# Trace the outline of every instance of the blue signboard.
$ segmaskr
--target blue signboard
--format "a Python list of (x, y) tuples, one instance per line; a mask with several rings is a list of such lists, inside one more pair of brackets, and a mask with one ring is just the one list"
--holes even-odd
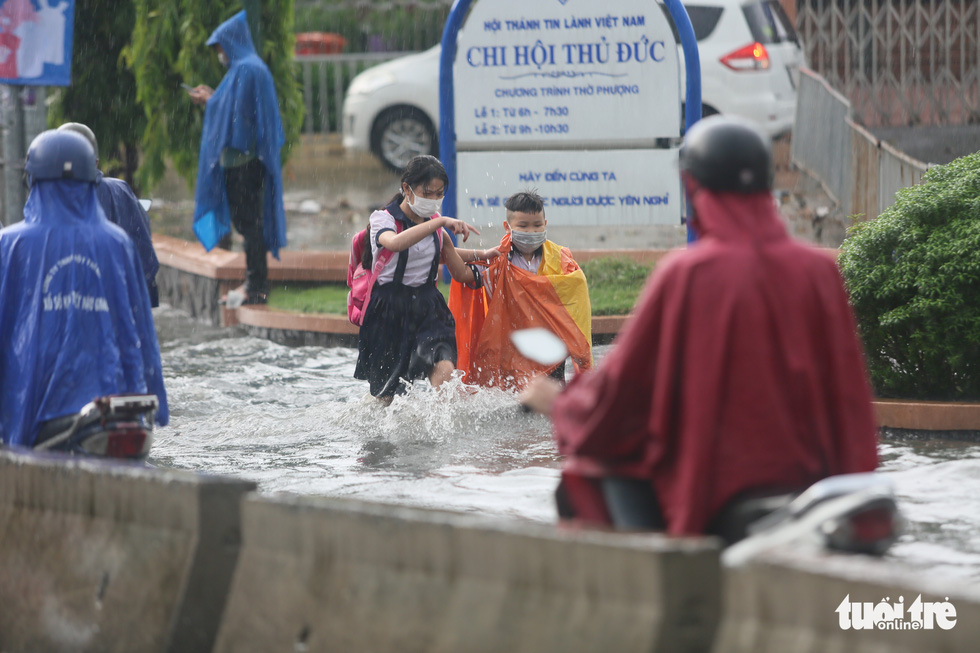
[(65, 86), (70, 85), (73, 24), (75, 0), (0, 0), (0, 84), (47, 86)]

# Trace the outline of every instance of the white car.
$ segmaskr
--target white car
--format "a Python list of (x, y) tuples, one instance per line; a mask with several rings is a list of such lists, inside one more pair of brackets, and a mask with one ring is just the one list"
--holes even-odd
[[(795, 31), (777, 0), (684, 0), (684, 5), (690, 17), (697, 38), (701, 63), (703, 116), (719, 113), (738, 115), (757, 121), (774, 137), (792, 128), (796, 101), (796, 80), (803, 56)], [(356, 76), (348, 87), (343, 108), (343, 144), (346, 149), (372, 152), (389, 168), (400, 172), (411, 158), (419, 154), (438, 155), (439, 71), (441, 47), (437, 46), (423, 52), (399, 58), (373, 67)], [(681, 51), (681, 99), (684, 95), (683, 55)]]

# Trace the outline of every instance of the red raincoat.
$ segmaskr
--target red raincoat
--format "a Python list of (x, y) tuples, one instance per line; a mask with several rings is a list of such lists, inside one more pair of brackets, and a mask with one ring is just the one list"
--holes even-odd
[(576, 376), (555, 402), (552, 413), (558, 449), (566, 457), (566, 471), (584, 475), (612, 474), (650, 479), (659, 498), (669, 534), (699, 534), (729, 499), (749, 488), (801, 488), (829, 475), (873, 470), (877, 464), (876, 427), (861, 345), (839, 272), (829, 255), (789, 239), (768, 192), (748, 195), (700, 190), (693, 197), (701, 239), (691, 248), (665, 257), (650, 279), (633, 314), (598, 370)]

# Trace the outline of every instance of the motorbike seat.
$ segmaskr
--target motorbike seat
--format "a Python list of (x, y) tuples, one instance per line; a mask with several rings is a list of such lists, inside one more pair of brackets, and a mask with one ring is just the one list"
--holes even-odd
[[(55, 418), (42, 422), (38, 430), (38, 434), (34, 444), (35, 447), (71, 428), (79, 414), (71, 414), (64, 416)], [(76, 429), (81, 429), (96, 421), (101, 418), (101, 414), (95, 413), (96, 414), (83, 415)]]

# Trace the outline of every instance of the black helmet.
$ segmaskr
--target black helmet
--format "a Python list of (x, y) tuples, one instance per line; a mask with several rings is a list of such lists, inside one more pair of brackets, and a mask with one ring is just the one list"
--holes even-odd
[(747, 120), (729, 116), (715, 115), (697, 122), (686, 134), (680, 153), (680, 169), (694, 178), (701, 185), (711, 190), (741, 192), (745, 193), (771, 190), (773, 177), (771, 141), (755, 124)]
[(97, 169), (95, 153), (89, 141), (83, 136), (73, 131), (47, 130), (38, 135), (32, 142), (28, 150), (25, 171), (30, 184), (40, 180), (74, 180), (94, 183), (97, 178)]

